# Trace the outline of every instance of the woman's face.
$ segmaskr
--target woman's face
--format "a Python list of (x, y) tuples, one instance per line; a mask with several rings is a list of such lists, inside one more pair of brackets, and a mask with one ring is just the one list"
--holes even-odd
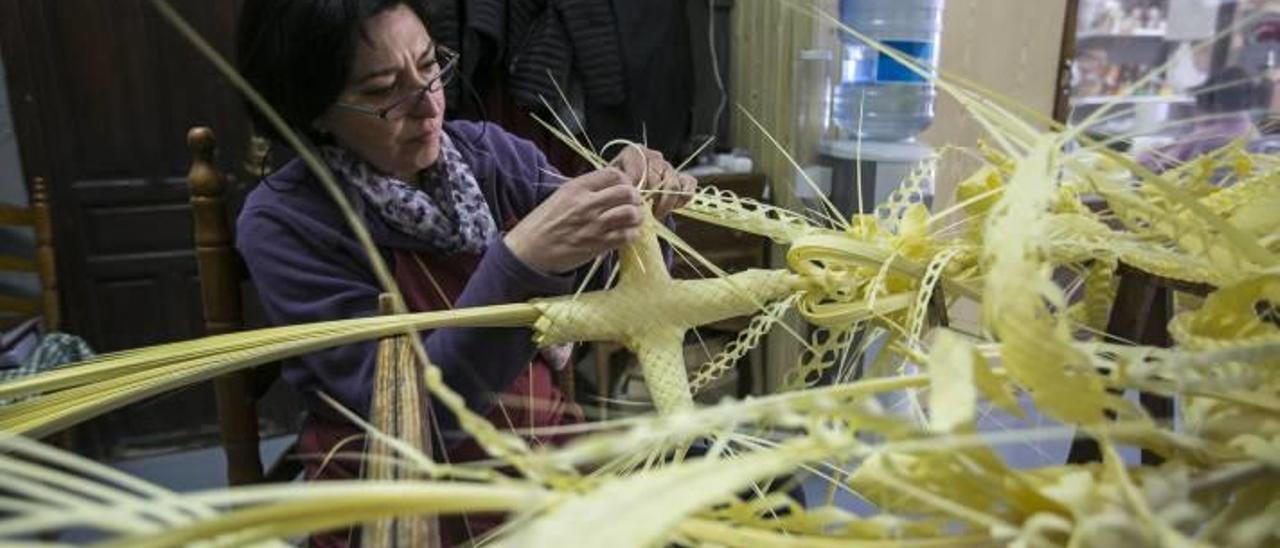
[(443, 88), (418, 97), (413, 95), (440, 73), (435, 47), (422, 22), (407, 6), (400, 5), (370, 18), (363, 27), (363, 36), (356, 39), (357, 46), (346, 86), (337, 102), (380, 110), (404, 100), (386, 120), (334, 104), (314, 122), (314, 128), (332, 135), (337, 144), (355, 153), (378, 170), (406, 181), (412, 181), (417, 173), (435, 163), (439, 157), (444, 105)]

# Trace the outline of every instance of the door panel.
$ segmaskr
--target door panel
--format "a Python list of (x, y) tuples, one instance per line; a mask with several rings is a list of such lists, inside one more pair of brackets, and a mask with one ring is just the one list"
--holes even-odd
[[(191, 162), (184, 136), (192, 125), (212, 126), (221, 143), (220, 167), (229, 174), (237, 174), (249, 127), (237, 95), (201, 56), (143, 0), (0, 0), (0, 50), (3, 54), (25, 179), (42, 176), (50, 181), (56, 247), (66, 331), (85, 337), (96, 351), (105, 352), (201, 336), (203, 330), (185, 175)], [(176, 397), (161, 397), (89, 423), (90, 454), (133, 443), (169, 445), (188, 444), (191, 432), (208, 431), (214, 420), (212, 395), (205, 385)], [(231, 51), (238, 0), (175, 0), (171, 4), (225, 54)]]

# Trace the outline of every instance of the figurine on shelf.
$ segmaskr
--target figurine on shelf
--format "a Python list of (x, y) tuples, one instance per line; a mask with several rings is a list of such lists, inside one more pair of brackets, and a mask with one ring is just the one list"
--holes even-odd
[(1124, 13), (1122, 5), (1119, 0), (1106, 0), (1101, 6), (1090, 26), (1091, 32), (1106, 33), (1115, 33), (1119, 31), (1122, 19), (1124, 19)]
[(1167, 21), (1162, 9), (1158, 6), (1153, 5), (1146, 10), (1147, 16), (1147, 22), (1144, 26), (1147, 30), (1162, 33), (1167, 31)]
[(1122, 84), (1123, 70), (1123, 66), (1119, 64), (1112, 64), (1108, 66), (1105, 74), (1103, 90), (1103, 95), (1112, 95), (1116, 94)]
[(1182, 42), (1173, 52), (1166, 75), (1166, 81), (1177, 93), (1184, 93), (1204, 83), (1208, 76), (1208, 72), (1206, 68), (1210, 62), (1208, 56), (1208, 48), (1201, 48), (1199, 55), (1191, 42)]
[(1143, 19), (1145, 12), (1141, 7), (1134, 7), (1129, 12), (1127, 16), (1122, 19), (1120, 26), (1117, 32), (1120, 34), (1133, 34), (1137, 32), (1143, 23)]
[(1152, 28), (1154, 24), (1154, 20), (1152, 17), (1152, 10), (1154, 7), (1145, 9), (1141, 8), (1134, 8), (1141, 12), (1138, 28), (1140, 30), (1148, 30)]
[(1074, 68), (1074, 88), (1073, 95), (1077, 97), (1092, 97), (1104, 94), (1105, 78), (1108, 65), (1108, 55), (1105, 49), (1093, 48), (1086, 50), (1081, 53)]

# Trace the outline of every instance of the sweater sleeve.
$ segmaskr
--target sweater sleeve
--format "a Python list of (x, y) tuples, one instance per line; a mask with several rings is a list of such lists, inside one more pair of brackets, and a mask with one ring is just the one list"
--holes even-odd
[[(255, 281), (265, 313), (274, 324), (285, 325), (374, 316), (381, 288), (360, 253), (324, 237), (332, 227), (302, 226), (300, 219), (261, 208), (244, 212), (240, 222), (239, 247)], [(492, 404), (491, 394), (500, 393), (527, 366), (535, 351), (530, 330), (521, 328), (446, 328), (426, 333), (423, 339), (430, 359), (442, 371), (445, 383), (464, 398), (470, 408), (484, 414)], [(310, 353), (282, 371), (288, 381), (305, 392), (322, 391), (359, 415), (367, 416), (371, 406), (373, 382), (376, 370), (376, 342), (362, 342)], [(455, 305), (468, 307), (526, 301), (535, 297), (566, 293), (572, 286), (573, 278), (541, 275), (522, 264), (498, 238), (492, 241)], [(457, 418), (434, 402), (440, 428), (447, 433), (457, 429)], [(315, 410), (325, 411), (309, 392)]]
[[(302, 225), (306, 219), (264, 207), (243, 210), (238, 223), (237, 246), (249, 270), (267, 318), (275, 325), (288, 325), (374, 316), (377, 312), (378, 296), (381, 291), (371, 269), (360, 267), (335, 239), (325, 237), (335, 232), (332, 227)], [(331, 415), (315, 398), (315, 392), (322, 391), (350, 410), (363, 416), (368, 416), (375, 360), (376, 342), (363, 342), (312, 352), (286, 364), (281, 373), (291, 385), (300, 390), (317, 411)]]
[[(491, 396), (502, 393), (529, 364), (537, 351), (530, 328), (459, 327), (438, 329), (426, 337), (426, 347), (430, 360), (443, 371), (445, 380), (453, 389), (466, 397), (469, 408), (485, 414), (495, 401)], [(524, 302), (537, 298), (565, 294), (573, 288), (574, 279), (570, 276), (547, 276), (528, 267), (513, 255), (500, 236), (492, 241), (455, 303), (455, 308), (464, 308)], [(456, 423), (456, 418), (442, 409), (437, 409), (442, 420), (442, 428), (448, 433)]]

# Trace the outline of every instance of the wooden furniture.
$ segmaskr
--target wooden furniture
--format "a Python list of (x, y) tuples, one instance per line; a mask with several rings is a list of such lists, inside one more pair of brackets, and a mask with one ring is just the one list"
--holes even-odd
[(30, 205), (26, 207), (0, 204), (0, 226), (29, 227), (34, 230), (36, 242), (34, 257), (0, 255), (0, 271), (35, 273), (38, 277), (41, 289), (38, 297), (0, 292), (0, 329), (23, 321), (27, 318), (38, 314), (42, 316), (45, 331), (58, 330), (61, 326), (61, 316), (49, 200), (46, 179), (36, 176), (32, 182)]
[[(185, 174), (188, 167), (186, 145), (173, 136), (184, 134), (193, 119), (214, 120), (214, 131), (228, 143), (244, 143), (250, 127), (238, 94), (147, 2), (84, 1), (79, 3), (0, 0), (0, 51), (5, 69), (15, 138), (24, 172), (45, 176), (59, 268), (58, 293), (68, 315), (61, 317), (59, 329), (84, 338), (99, 353), (195, 338), (201, 331)], [(212, 414), (211, 399), (194, 392), (188, 397), (158, 399), (147, 406), (117, 411), (112, 423), (128, 432), (109, 432), (108, 444), (163, 444), (162, 438)], [(241, 0), (179, 5), (184, 17), (226, 55), (233, 53), (236, 16)], [(239, 148), (225, 151), (230, 156), (241, 156)]]
[[(46, 178), (34, 176), (30, 189), (30, 204), (27, 208), (0, 203), (0, 226), (21, 227), (30, 227), (34, 230), (35, 242), (34, 258), (0, 255), (0, 271), (4, 271), (36, 274), (40, 285), (40, 293), (38, 297), (0, 293), (0, 329), (8, 328), (32, 316), (40, 315), (42, 332), (60, 331), (63, 327), (52, 225), (52, 208), (49, 202), (49, 191)], [(48, 437), (45, 441), (67, 450), (78, 450), (79, 434), (76, 425)]]
[[(1215, 288), (1207, 285), (1189, 283), (1153, 275), (1121, 263), (1118, 268), (1119, 285), (1108, 321), (1107, 334), (1117, 342), (1162, 347), (1169, 347), (1173, 343), (1167, 327), (1174, 314), (1174, 293), (1181, 292), (1204, 297)], [(1139, 396), (1141, 404), (1156, 421), (1171, 421), (1175, 412), (1173, 399), (1142, 392)], [(1068, 463), (1101, 462), (1100, 449), (1096, 441), (1090, 438), (1079, 437), (1073, 442), (1068, 458)], [(1144, 450), (1141, 460), (1146, 464), (1159, 464), (1160, 458)]]
[[(196, 255), (206, 335), (217, 335), (245, 329), (242, 285), (247, 276), (240, 258), (234, 249), (226, 193), (227, 177), (220, 172), (214, 162), (216, 144), (212, 129), (197, 126), (188, 132), (188, 142), (193, 158), (188, 178)], [(257, 402), (278, 375), (278, 369), (268, 366), (228, 374), (214, 380), (218, 417), (227, 464), (227, 479), (231, 486), (273, 481), (289, 481), (303, 468), (291, 448), (271, 467), (264, 469), (260, 454), (260, 438)]]
[[(24, 173), (44, 176), (58, 267), (57, 291), (62, 312), (56, 329), (84, 338), (95, 352), (105, 353), (200, 337), (203, 329), (186, 175), (190, 157), (183, 137), (193, 120), (208, 120), (224, 143), (244, 143), (251, 127), (238, 92), (147, 2), (0, 0), (0, 52), (5, 70), (13, 134)], [(217, 422), (211, 383), (204, 383), (116, 410), (83, 424), (85, 434), (77, 451), (94, 459), (110, 460), (209, 443)], [(225, 56), (233, 55), (236, 19), (242, 0), (185, 3), (176, 6), (191, 25)], [(238, 165), (241, 148), (223, 150), (224, 166)]]
[[(1102, 106), (1118, 100), (1120, 106), (1112, 114), (1121, 114), (1123, 110), (1138, 111), (1138, 105), (1149, 105), (1155, 119), (1130, 125), (1131, 116), (1107, 116), (1115, 126), (1109, 129), (1103, 123), (1092, 129), (1101, 137), (1108, 138), (1137, 131), (1145, 137), (1158, 136), (1175, 139), (1187, 130), (1168, 123), (1197, 116), (1195, 89), (1183, 89), (1176, 84), (1170, 89), (1158, 89), (1154, 86), (1129, 94), (1124, 91), (1148, 72), (1167, 63), (1183, 47), (1190, 47), (1216, 37), (1203, 67), (1211, 75), (1233, 65), (1239, 65), (1251, 74), (1264, 74), (1273, 63), (1274, 46), (1258, 45), (1251, 37), (1258, 25), (1267, 25), (1265, 18), (1253, 18), (1267, 8), (1267, 2), (1201, 2), (1158, 0), (1116, 0), (1119, 13), (1111, 13), (1099, 0), (1065, 0), (1066, 6), (1054, 117), (1059, 122), (1080, 122)], [(1154, 8), (1161, 10), (1149, 20), (1134, 17), (1134, 10), (1142, 12)], [(1267, 103), (1261, 102), (1250, 107), (1266, 110)], [(1253, 19), (1252, 25), (1238, 25), (1244, 19)]]

